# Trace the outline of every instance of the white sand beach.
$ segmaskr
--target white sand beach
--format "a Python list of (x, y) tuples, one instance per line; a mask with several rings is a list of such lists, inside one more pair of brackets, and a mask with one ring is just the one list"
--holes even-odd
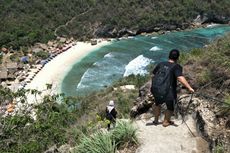
[(98, 43), (96, 44), (98, 45), (91, 45), (91, 43), (77, 42), (77, 44), (66, 51), (58, 55), (44, 66), (38, 73), (34, 78), (25, 88), (26, 89), (36, 89), (40, 91), (42, 91), (46, 90), (46, 84), (52, 84), (54, 92), (59, 92), (61, 83), (65, 76), (68, 72), (72, 68), (73, 64), (79, 61), (91, 52), (98, 48), (99, 48), (105, 45), (107, 45), (111, 42), (106, 41), (102, 41)]

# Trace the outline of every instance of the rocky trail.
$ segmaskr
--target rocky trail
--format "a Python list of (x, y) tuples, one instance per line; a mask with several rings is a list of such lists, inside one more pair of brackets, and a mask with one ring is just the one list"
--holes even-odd
[(147, 120), (136, 120), (135, 125), (138, 129), (138, 137), (140, 141), (140, 146), (137, 150), (136, 153), (209, 153), (208, 147), (208, 143), (202, 138), (199, 136), (196, 130), (195, 122), (192, 116), (188, 116), (185, 120), (195, 137), (193, 136), (187, 127), (185, 123), (182, 124), (182, 120), (180, 119), (174, 119), (175, 123), (176, 126), (172, 125), (167, 127), (164, 127), (160, 124), (156, 126), (157, 125), (151, 125), (153, 119)]

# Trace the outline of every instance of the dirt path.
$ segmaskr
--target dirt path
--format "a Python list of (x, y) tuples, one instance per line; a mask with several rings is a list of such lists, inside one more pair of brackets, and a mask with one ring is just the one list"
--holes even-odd
[(73, 17), (63, 25), (58, 26), (55, 30), (54, 33), (55, 36), (58, 37), (57, 31), (61, 28), (65, 28), (66, 27), (71, 23), (78, 17), (83, 15), (93, 10), (94, 9), (90, 9), (86, 11)]
[(140, 146), (137, 150), (136, 153), (209, 153), (208, 149), (208, 145), (206, 141), (199, 137), (196, 131), (195, 123), (191, 116), (190, 115), (186, 121), (186, 122), (192, 131), (196, 136), (194, 137), (188, 129), (185, 124), (181, 124), (181, 120), (174, 120), (175, 124), (179, 125), (177, 127), (173, 126), (166, 127), (166, 128), (161, 125), (146, 125), (146, 123), (151, 123), (151, 120), (147, 121), (139, 120), (135, 122), (135, 123), (139, 130), (138, 132), (138, 136), (140, 141)]

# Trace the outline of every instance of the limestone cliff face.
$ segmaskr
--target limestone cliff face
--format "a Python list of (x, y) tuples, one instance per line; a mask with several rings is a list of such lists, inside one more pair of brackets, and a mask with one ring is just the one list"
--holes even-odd
[(110, 38), (126, 36), (134, 36), (143, 33), (147, 33), (169, 31), (178, 30), (176, 31), (183, 30), (184, 30), (188, 28), (194, 28), (201, 25), (210, 23), (225, 24), (229, 24), (230, 22), (230, 17), (228, 16), (223, 16), (215, 14), (210, 15), (206, 14), (201, 14), (203, 15), (198, 15), (193, 21), (189, 22), (180, 23), (168, 24), (170, 23), (165, 24), (161, 23), (149, 26), (137, 27), (135, 24), (134, 27), (130, 27), (120, 28), (114, 25), (102, 25), (94, 26), (94, 37), (104, 37), (102, 38), (108, 37)]

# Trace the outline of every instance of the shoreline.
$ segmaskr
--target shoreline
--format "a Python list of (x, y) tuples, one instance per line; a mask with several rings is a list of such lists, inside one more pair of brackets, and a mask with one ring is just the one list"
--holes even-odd
[[(60, 87), (61, 87), (60, 83), (71, 69), (74, 64), (78, 61), (79, 61), (93, 51), (103, 46), (110, 44), (111, 42), (104, 40), (98, 39), (97, 42), (99, 42), (95, 45), (93, 45), (89, 42), (76, 42), (76, 45), (73, 46), (60, 54), (53, 59), (44, 66), (35, 76), (25, 87), (25, 89), (36, 89), (40, 91), (46, 89), (46, 84), (52, 84), (53, 89), (57, 90), (57, 92), (60, 92)], [(205, 26), (206, 28), (209, 26), (215, 26), (220, 24), (205, 24), (207, 25), (199, 25), (195, 28), (202, 28)], [(122, 37), (119, 39), (123, 39), (126, 37)], [(152, 34), (153, 33), (149, 33), (145, 35)], [(163, 34), (159, 34), (157, 35), (161, 35)]]
[(79, 61), (90, 53), (103, 46), (107, 45), (111, 43), (106, 40), (102, 40), (104, 41), (99, 42), (95, 45), (91, 45), (91, 43), (85, 42), (77, 42), (77, 44), (73, 46), (64, 52), (60, 54), (53, 59), (44, 66), (37, 74), (30, 83), (25, 86), (25, 89), (35, 89), (39, 91), (43, 91), (47, 90), (46, 84), (52, 84), (52, 92), (56, 93), (60, 92), (61, 82), (71, 69), (74, 64)]

